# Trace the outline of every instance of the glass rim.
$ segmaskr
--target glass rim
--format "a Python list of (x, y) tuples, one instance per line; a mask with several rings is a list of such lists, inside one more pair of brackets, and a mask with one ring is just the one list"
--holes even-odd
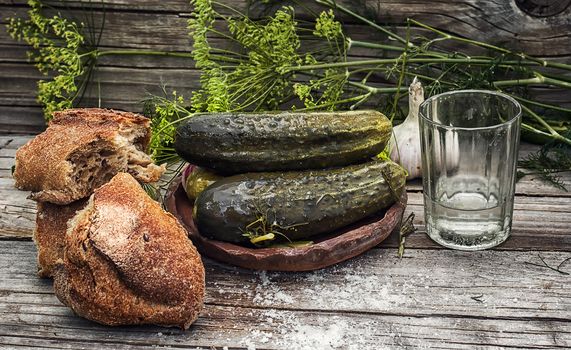
[[(470, 89), (463, 90), (454, 90), (438, 94), (430, 97), (420, 104), (419, 109), (419, 117), (425, 121), (435, 126), (451, 130), (463, 130), (470, 131), (489, 130), (512, 124), (521, 119), (522, 113), (522, 108), (519, 102), (512, 97), (504, 93), (492, 90)], [(451, 126), (437, 122), (427, 117), (423, 112), (423, 107), (433, 101), (444, 96), (453, 95), (464, 93), (478, 93), (498, 96), (514, 104), (517, 108), (514, 116), (502, 123), (481, 127), (469, 127)]]

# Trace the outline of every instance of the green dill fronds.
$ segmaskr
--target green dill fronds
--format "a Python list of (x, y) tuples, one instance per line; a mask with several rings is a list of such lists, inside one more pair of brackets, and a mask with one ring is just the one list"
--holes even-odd
[(193, 50), (192, 52), (196, 67), (202, 69), (210, 67), (215, 64), (211, 60), (210, 54), (211, 48), (207, 36), (208, 31), (213, 29), (215, 14), (210, 0), (191, 0), (190, 2), (194, 7), (193, 13), (195, 17), (188, 20), (188, 28), (193, 40)]
[(297, 23), (294, 18), (292, 7), (286, 7), (277, 11), (275, 15), (264, 22), (254, 22), (246, 17), (227, 20), (229, 32), (237, 42), (246, 51), (247, 59), (243, 59), (232, 72), (228, 73), (230, 90), (235, 92), (232, 95), (231, 108), (238, 110), (271, 110), (278, 109), (283, 100), (292, 94), (292, 75), (284, 70), (289, 66), (302, 64), (302, 59), (299, 54), (300, 42), (296, 29)]
[(332, 8), (328, 11), (322, 11), (319, 16), (316, 20), (315, 27), (313, 34), (318, 37), (322, 37), (327, 39), (329, 41), (335, 40), (340, 37), (343, 37), (343, 33), (341, 23), (335, 20), (335, 18)]
[(312, 92), (313, 89), (318, 89), (320, 85), (315, 83), (316, 82), (311, 80), (309, 84), (297, 83), (294, 84), (293, 87), (294, 94), (296, 95), (306, 108), (312, 108), (316, 106)]
[[(335, 60), (339, 57), (344, 61), (347, 46), (340, 22), (335, 21), (333, 11), (324, 11), (316, 21), (314, 30), (310, 31), (310, 38), (314, 43), (316, 38), (326, 38), (326, 45), (320, 44), (309, 50), (302, 48), (302, 39), (307, 40), (308, 36), (304, 34), (311, 30), (296, 21), (293, 8), (289, 6), (280, 7), (272, 16), (259, 20), (253, 20), (243, 15), (226, 16), (214, 11), (213, 2), (206, 0), (194, 0), (194, 18), (189, 21), (189, 29), (193, 38), (193, 51), (197, 66), (201, 71), (201, 88), (194, 92), (191, 99), (193, 112), (250, 111), (275, 110), (281, 108), (285, 102), (295, 107), (300, 105), (312, 109), (333, 109), (343, 97), (345, 85), (349, 77), (347, 69), (335, 67), (307, 72), (308, 79), (304, 82), (300, 80), (296, 72), (291, 72), (291, 67), (323, 63), (316, 58), (328, 61)], [(226, 38), (233, 50), (211, 47), (209, 36)], [(222, 18), (221, 23), (226, 26), (215, 25), (217, 18)]]
[(208, 33), (213, 30), (216, 13), (213, 8), (210, 0), (194, 0), (190, 2), (194, 7), (194, 18), (189, 19), (188, 24), (188, 28), (193, 41), (193, 45), (192, 56), (195, 62), (195, 66), (201, 70), (200, 82), (202, 88), (193, 92), (191, 99), (191, 103), (193, 111), (200, 112), (213, 112), (226, 111), (229, 109), (228, 92), (225, 75), (215, 57), (211, 52), (213, 49), (210, 45), (208, 38)]
[(152, 184), (146, 183), (142, 183), (141, 185), (143, 189), (147, 194), (150, 198), (158, 202), (162, 202), (162, 197), (160, 189)]
[(279, 231), (280, 227), (275, 221), (275, 217), (269, 217), (269, 210), (266, 210), (264, 214), (260, 213), (255, 220), (250, 223), (244, 228), (243, 232), (243, 236), (248, 238), (251, 243), (258, 246), (263, 246), (267, 245), (275, 240), (278, 236), (285, 237), (289, 242), (289, 238)]
[(549, 184), (562, 190), (567, 191), (565, 184), (559, 175), (557, 174), (562, 172), (571, 171), (571, 146), (559, 143), (548, 143), (542, 147), (539, 151), (530, 154), (525, 158), (518, 161), (518, 166), (525, 169), (529, 170), (529, 172), (519, 172), (518, 179), (526, 175), (538, 175), (540, 179)]
[(144, 101), (144, 109), (143, 113), (151, 119), (151, 130), (152, 134), (149, 146), (149, 150), (152, 158), (157, 164), (167, 163), (172, 164), (180, 162), (180, 158), (174, 149), (174, 140), (177, 124), (193, 115), (185, 106), (185, 100), (183, 96), (174, 91), (169, 95), (163, 86), (163, 96), (152, 96)]
[(33, 48), (28, 53), (28, 57), (32, 60), (39, 71), (46, 75), (55, 73), (53, 78), (40, 80), (38, 84), (38, 101), (42, 104), (46, 120), (51, 119), (52, 112), (73, 107), (74, 102), (82, 90), (81, 79), (88, 69), (89, 62), (92, 58), (84, 46), (85, 40), (83, 33), (84, 25), (65, 18), (58, 12), (48, 18), (44, 13), (44, 6), (40, 0), (29, 0), (28, 19), (12, 18), (8, 24), (8, 32), (14, 39), (25, 42)]

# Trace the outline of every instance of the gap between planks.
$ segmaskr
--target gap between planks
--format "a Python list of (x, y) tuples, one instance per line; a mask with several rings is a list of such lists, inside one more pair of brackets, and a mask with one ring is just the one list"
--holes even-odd
[[(436, 317), (510, 320), (567, 321), (571, 327), (571, 275), (563, 275), (549, 269), (528, 265), (527, 262), (539, 262), (534, 252), (507, 252), (489, 251), (472, 253), (452, 251), (429, 251), (410, 249), (406, 258), (401, 260), (385, 250), (372, 250), (348, 261), (320, 270), (308, 272), (270, 272), (246, 270), (204, 258), (206, 274), (206, 304), (219, 306), (252, 309), (268, 309), (313, 312), (330, 312), (360, 315), (383, 315), (405, 317)], [(6, 305), (19, 306), (20, 312), (60, 313), (63, 309), (52, 310), (50, 304), (57, 302), (54, 296), (48, 294), (52, 289), (51, 281), (36, 277), (36, 250), (32, 242), (0, 242), (0, 275), (0, 309), (4, 312), (12, 309)], [(543, 256), (548, 263), (556, 266), (571, 254), (558, 252), (543, 252)], [(571, 271), (571, 263), (562, 266), (562, 270)], [(481, 301), (471, 298), (481, 294)]]

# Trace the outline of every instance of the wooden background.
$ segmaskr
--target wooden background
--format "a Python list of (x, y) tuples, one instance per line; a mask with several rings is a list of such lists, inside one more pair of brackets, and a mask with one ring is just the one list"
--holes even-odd
[[(531, 55), (571, 62), (571, 0), (498, 0), (494, 1), (460, 0), (443, 1), (439, 0), (370, 0), (366, 1), (342, 0), (345, 5), (362, 8), (364, 4), (379, 23), (387, 23), (398, 31), (408, 16), (441, 29), (460, 35), (524, 51)], [(191, 44), (186, 27), (186, 22), (190, 15), (190, 6), (188, 0), (140, 0), (136, 1), (120, 0), (91, 1), (90, 6), (97, 8), (96, 16), (101, 16), (102, 11), (106, 10), (106, 22), (101, 45), (103, 49), (142, 49), (190, 52)], [(190, 91), (198, 86), (197, 73), (190, 59), (141, 56), (115, 57), (102, 58), (96, 78), (100, 83), (102, 95), (102, 106), (137, 111), (142, 109), (141, 100), (149, 93), (159, 93), (161, 84), (188, 96)], [(0, 133), (37, 133), (45, 128), (40, 106), (35, 101), (36, 84), (41, 75), (26, 59), (27, 46), (10, 38), (6, 30), (7, 18), (24, 15), (27, 10), (26, 0), (0, 0)], [(361, 24), (344, 21), (349, 35), (352, 39), (386, 40), (381, 34), (373, 32)], [(571, 104), (571, 95), (567, 93), (549, 93), (545, 98), (553, 102), (567, 105)], [(86, 1), (68, 1), (67, 6), (79, 14)], [(246, 6), (246, 0), (222, 0), (223, 3), (242, 8)], [(362, 57), (374, 56), (376, 52), (360, 50), (354, 52)], [(98, 101), (93, 98), (85, 100), (86, 105), (97, 105)]]
[[(318, 272), (295, 274), (246, 271), (205, 259), (207, 274), (206, 305), (201, 317), (190, 332), (154, 327), (122, 327), (110, 329), (76, 317), (54, 297), (50, 282), (36, 277), (35, 247), (30, 238), (34, 227), (36, 212), (35, 203), (25, 198), (27, 193), (15, 190), (10, 172), (15, 153), (31, 136), (1, 135), (8, 133), (36, 133), (45, 128), (40, 108), (35, 101), (36, 82), (42, 76), (25, 60), (27, 47), (10, 39), (4, 26), (7, 17), (20, 16), (26, 12), (25, 0), (0, 0), (0, 167), (0, 348), (52, 348), (87, 349), (188, 348), (219, 349), (223, 346), (245, 349), (255, 344), (264, 349), (292, 348), (291, 344), (312, 345), (312, 334), (321, 334), (340, 345), (350, 343), (357, 348), (454, 348), (458, 349), (517, 348), (569, 349), (571, 343), (570, 310), (570, 277), (529, 263), (540, 263), (539, 254), (553, 267), (568, 258), (571, 251), (570, 219), (571, 215), (571, 192), (562, 192), (540, 182), (533, 176), (526, 176), (517, 184), (513, 236), (497, 249), (474, 253), (444, 250), (434, 244), (424, 233), (421, 186), (418, 181), (408, 184), (409, 202), (406, 213), (415, 212), (418, 232), (408, 238), (405, 256), (401, 261), (395, 256), (399, 238), (393, 234), (380, 246), (353, 260)], [(409, 16), (457, 34), (522, 50), (534, 55), (571, 62), (571, 0), (518, 0), (534, 17), (522, 11), (513, 0), (375, 0), (366, 2), (381, 21), (398, 25)], [(103, 49), (136, 48), (189, 52), (191, 44), (185, 27), (190, 10), (187, 0), (106, 0), (107, 21), (103, 38)], [(98, 76), (103, 92), (103, 106), (137, 111), (141, 109), (140, 101), (147, 92), (158, 93), (161, 82), (185, 95), (197, 85), (197, 75), (188, 59), (146, 57), (108, 57), (102, 63)], [(384, 40), (382, 36), (359, 24), (345, 23), (353, 39)], [(571, 95), (554, 93), (545, 97), (555, 102), (570, 105)], [(536, 149), (524, 143), (519, 156)], [(566, 185), (571, 188), (570, 172), (562, 174)], [(223, 0), (228, 4), (244, 6), (245, 1)], [(356, 51), (359, 56), (374, 56), (376, 52)], [(80, 2), (69, 2), (70, 7), (80, 9)], [(358, 0), (344, 0), (344, 4), (356, 4)], [(558, 14), (544, 17), (536, 16), (562, 11)], [(563, 269), (570, 272), (568, 263)]]

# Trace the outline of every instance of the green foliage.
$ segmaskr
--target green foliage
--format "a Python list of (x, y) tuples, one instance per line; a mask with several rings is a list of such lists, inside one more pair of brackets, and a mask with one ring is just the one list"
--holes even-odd
[(319, 16), (316, 20), (315, 29), (313, 33), (315, 36), (324, 38), (331, 41), (343, 36), (343, 33), (341, 23), (337, 22), (332, 9), (328, 11), (322, 11)]
[(227, 78), (216, 60), (216, 56), (211, 53), (211, 47), (208, 41), (207, 33), (213, 29), (216, 14), (213, 9), (210, 0), (192, 0), (191, 3), (194, 7), (194, 12), (195, 17), (188, 20), (188, 28), (193, 40), (193, 48), (192, 55), (195, 62), (195, 66), (201, 70), (200, 82), (202, 88), (194, 92), (191, 99), (191, 103), (194, 111), (211, 112), (224, 111), (229, 108), (228, 95), (228, 91), (226, 85)]
[[(256, 21), (238, 13), (233, 16), (224, 16), (214, 10), (215, 2), (208, 0), (192, 0), (194, 17), (187, 23), (193, 39), (193, 52), (196, 65), (201, 71), (201, 88), (192, 93), (192, 110), (196, 112), (247, 111), (275, 110), (281, 108), (284, 103), (289, 103), (295, 106), (302, 104), (309, 108), (333, 108), (343, 96), (343, 86), (347, 80), (346, 69), (333, 68), (312, 72), (315, 76), (305, 83), (298, 81), (299, 76), (289, 68), (309, 64), (323, 63), (315, 59), (318, 55), (334, 61), (336, 56), (344, 59), (345, 45), (340, 23), (336, 22), (332, 11), (322, 13), (316, 23), (311, 39), (324, 38), (329, 42), (325, 47), (319, 44), (313, 51), (304, 47), (302, 38), (309, 29), (302, 26), (296, 21), (293, 8), (288, 6), (281, 7), (270, 17)], [(210, 36), (227, 38), (229, 46), (239, 48), (233, 51), (212, 47), (209, 41)], [(216, 18), (222, 18), (223, 32), (215, 28)]]
[(163, 96), (152, 96), (144, 101), (144, 114), (151, 118), (152, 137), (149, 146), (152, 159), (159, 164), (165, 163), (169, 164), (176, 163), (179, 159), (174, 149), (174, 137), (177, 123), (191, 116), (191, 112), (185, 106), (185, 102), (184, 97), (173, 91), (170, 95), (166, 92), (166, 88), (163, 88)]
[[(201, 73), (200, 80), (201, 88), (192, 92), (189, 108), (181, 96), (176, 94), (148, 99), (145, 112), (153, 117), (152, 127), (155, 135), (151, 143), (153, 158), (157, 161), (173, 162), (177, 158), (171, 146), (176, 123), (198, 112), (243, 111), (258, 111), (288, 108), (307, 110), (324, 110), (353, 109), (363, 105), (376, 108), (392, 117), (405, 116), (401, 101), (409, 81), (416, 75), (422, 81), (429, 96), (454, 89), (473, 88), (495, 89), (512, 95), (522, 103), (525, 112), (523, 130), (542, 142), (551, 141), (571, 145), (569, 117), (571, 109), (533, 100), (527, 92), (528, 85), (571, 89), (571, 81), (565, 76), (571, 69), (571, 65), (531, 57), (526, 54), (450, 34), (411, 19), (406, 24), (409, 28), (404, 38), (367, 18), (368, 8), (364, 5), (361, 12), (332, 0), (313, 0), (327, 9), (315, 15), (315, 21), (297, 20), (290, 1), (261, 1), (269, 9), (274, 8), (271, 3), (279, 3), (279, 8), (266, 17), (254, 20), (224, 4), (209, 0), (189, 0), (194, 10), (188, 26), (193, 42), (192, 57)], [(70, 19), (40, 0), (28, 0), (30, 8), (25, 19), (10, 19), (8, 29), (11, 36), (30, 45), (29, 57), (46, 77), (38, 84), (38, 97), (48, 120), (54, 111), (72, 107), (77, 104), (89, 83), (98, 58), (106, 54), (146, 54), (185, 57), (189, 54), (131, 50), (99, 51), (95, 39), (93, 22), (86, 25)], [(368, 25), (372, 30), (394, 39), (385, 43), (357, 41), (347, 37), (340, 22), (334, 18), (337, 12)], [(538, 171), (556, 163), (565, 166), (565, 158), (558, 157), (559, 151), (550, 150), (528, 161), (527, 166)], [(346, 53), (357, 47), (377, 50), (379, 59), (349, 60)], [(486, 53), (473, 57), (463, 52), (445, 50), (440, 44), (457, 43)], [(423, 28), (430, 37), (411, 37), (411, 27)], [(224, 15), (217, 11), (217, 7), (225, 7)], [(225, 41), (219, 48), (211, 43)], [(305, 8), (306, 2), (292, 1)]]
[(571, 146), (565, 144), (549, 142), (538, 151), (530, 154), (525, 158), (518, 162), (518, 166), (526, 169), (530, 172), (519, 172), (518, 179), (526, 175), (539, 175), (539, 178), (548, 183), (562, 190), (567, 191), (563, 181), (558, 175), (558, 173), (569, 171), (571, 171)]
[(276, 218), (276, 213), (269, 210), (269, 209), (262, 212), (258, 204), (257, 209), (258, 213), (256, 219), (244, 227), (242, 236), (247, 237), (252, 245), (259, 247), (270, 247), (295, 248), (306, 247), (312, 245), (314, 241), (293, 241), (281, 232), (290, 228), (297, 226), (305, 225), (307, 223), (301, 223), (294, 225), (285, 227), (278, 224)]
[(52, 112), (72, 107), (81, 90), (80, 79), (86, 72), (86, 65), (90, 60), (90, 56), (85, 54), (83, 29), (84, 25), (65, 18), (58, 12), (51, 17), (44, 15), (45, 8), (41, 0), (29, 0), (28, 19), (14, 18), (10, 19), (8, 26), (8, 31), (13, 38), (19, 41), (24, 41), (33, 48), (27, 54), (41, 73), (53, 76), (51, 78), (40, 80), (38, 84), (38, 101), (42, 104), (46, 119), (51, 119)]

